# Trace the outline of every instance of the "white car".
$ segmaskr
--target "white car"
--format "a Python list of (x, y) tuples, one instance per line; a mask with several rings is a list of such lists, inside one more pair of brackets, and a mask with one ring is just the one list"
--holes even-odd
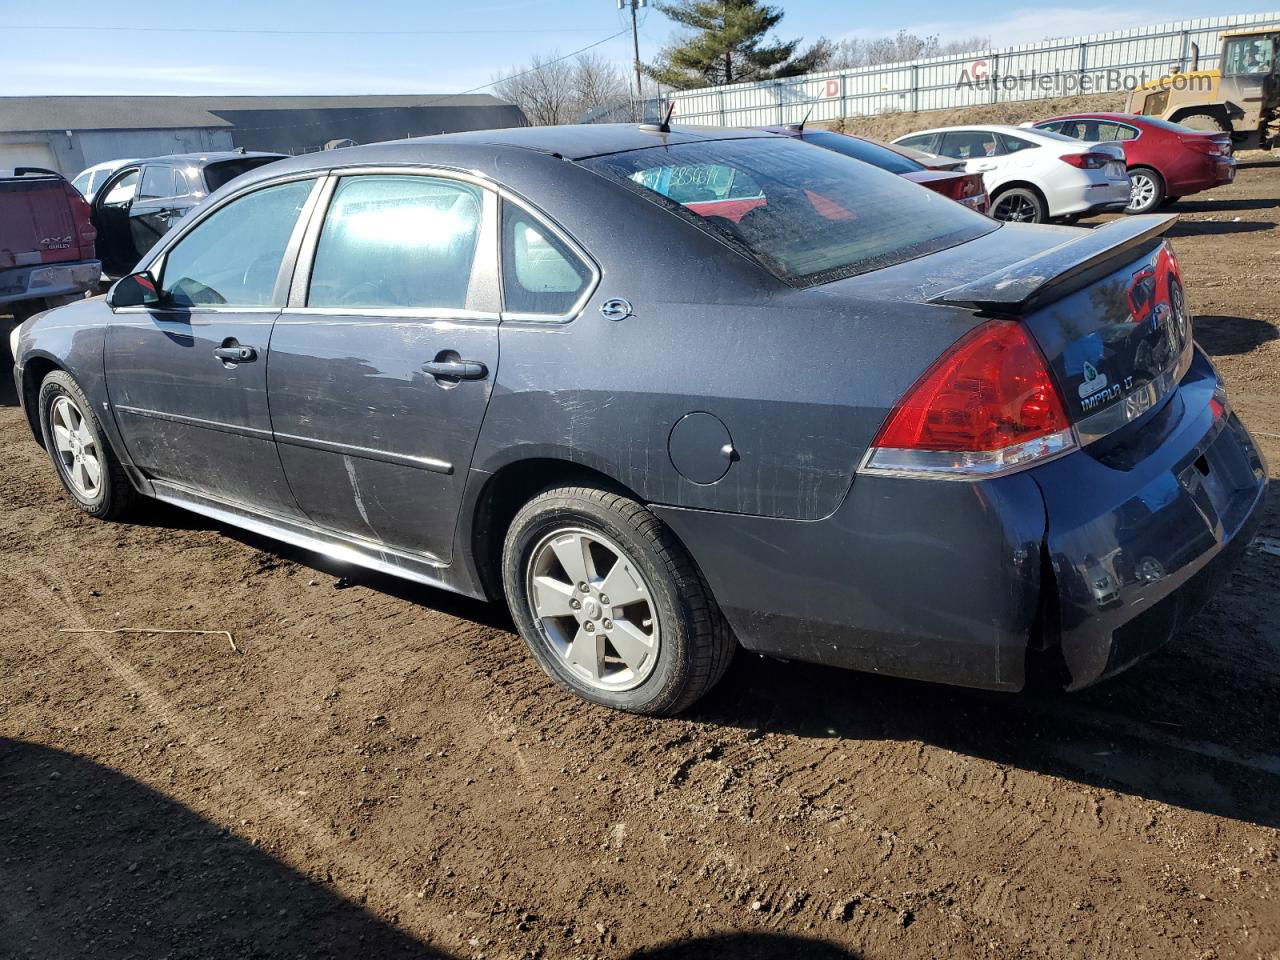
[(103, 185), (110, 176), (121, 168), (129, 164), (137, 162), (134, 158), (128, 158), (103, 162), (92, 166), (82, 171), (71, 181), (73, 185), (90, 204), (98, 188)]
[(981, 172), (991, 201), (991, 216), (997, 220), (1035, 222), (1059, 219), (1073, 222), (1083, 216), (1125, 209), (1130, 201), (1130, 182), (1122, 146), (1115, 143), (1088, 143), (1051, 132), (1000, 125), (977, 125), (934, 129), (906, 135), (893, 141), (896, 145), (921, 150), (965, 162), (966, 172)]

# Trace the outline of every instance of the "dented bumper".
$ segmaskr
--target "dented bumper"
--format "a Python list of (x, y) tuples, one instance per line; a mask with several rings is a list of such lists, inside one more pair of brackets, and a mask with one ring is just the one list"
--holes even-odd
[(1043, 492), (1049, 524), (1046, 540), (1055, 582), (1057, 608), (1053, 625), (1073, 689), (1082, 687), (1121, 671), (1169, 640), (1212, 596), (1256, 531), (1267, 484), (1267, 467), (1244, 426), (1215, 392), (1217, 379), (1207, 360), (1198, 351), (1191, 369), (1156, 422), (1144, 426), (1146, 437), (1137, 436), (1094, 455), (1078, 453), (1032, 472)]
[(1079, 451), (1022, 473), (974, 483), (858, 476), (838, 510), (820, 521), (795, 521), (665, 507), (653, 508), (689, 547), (744, 648), (780, 657), (986, 689), (1019, 690), (1026, 682), (1029, 651), (1061, 651), (1073, 690), (1117, 673), (1167, 641), (1214, 593), (1254, 533), (1266, 487), (1266, 467), (1243, 425), (1215, 395), (1216, 374), (1200, 353), (1163, 410), (1110, 452)]

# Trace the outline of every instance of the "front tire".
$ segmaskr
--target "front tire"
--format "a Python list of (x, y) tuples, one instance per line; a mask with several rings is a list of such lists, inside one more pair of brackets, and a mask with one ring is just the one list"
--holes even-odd
[(1125, 211), (1130, 214), (1145, 214), (1158, 208), (1165, 201), (1166, 189), (1164, 181), (1160, 174), (1153, 169), (1145, 167), (1135, 167), (1130, 171), (1131, 187), (1131, 200)]
[(992, 201), (991, 218), (1005, 222), (1043, 223), (1047, 218), (1047, 205), (1038, 193), (1028, 188), (1015, 187), (999, 192)]
[(90, 402), (74, 379), (64, 371), (52, 371), (42, 382), (38, 396), (38, 412), (45, 449), (49, 454), (60, 481), (72, 500), (82, 511), (100, 519), (117, 519), (125, 514), (133, 503), (135, 494), (121, 465), (108, 444)]
[(625, 496), (589, 487), (562, 487), (537, 495), (518, 512), (507, 532), (503, 553), (503, 584), (514, 621), (535, 659), (549, 676), (566, 689), (591, 702), (629, 712), (670, 716), (686, 708), (716, 685), (730, 662), (736, 643), (707, 586), (691, 558), (668, 528), (642, 505)]

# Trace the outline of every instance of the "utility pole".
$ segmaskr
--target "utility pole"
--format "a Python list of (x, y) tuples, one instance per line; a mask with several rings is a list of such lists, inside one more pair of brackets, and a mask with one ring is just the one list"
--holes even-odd
[(618, 9), (629, 9), (633, 39), (633, 63), (637, 102), (643, 101), (638, 40), (637, 9), (647, 6), (647, 0), (617, 0)]

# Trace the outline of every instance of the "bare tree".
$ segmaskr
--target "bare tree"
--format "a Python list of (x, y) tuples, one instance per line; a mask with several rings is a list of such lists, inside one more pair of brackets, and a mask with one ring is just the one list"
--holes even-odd
[(534, 55), (528, 66), (515, 68), (501, 76), (492, 88), (498, 97), (519, 106), (531, 125), (546, 125), (568, 123), (575, 119), (574, 66), (556, 54)]
[(902, 30), (895, 36), (869, 39), (849, 38), (833, 44), (830, 58), (821, 69), (836, 70), (879, 65), (981, 50), (990, 47), (990, 38), (978, 36), (963, 38), (942, 43), (937, 35), (919, 36)]
[(625, 75), (618, 65), (595, 53), (584, 53), (569, 61), (553, 54), (534, 56), (528, 66), (514, 68), (500, 77), (493, 89), (497, 96), (519, 106), (532, 126), (577, 122), (582, 115), (608, 108), (621, 108), (630, 103), (631, 94)]

